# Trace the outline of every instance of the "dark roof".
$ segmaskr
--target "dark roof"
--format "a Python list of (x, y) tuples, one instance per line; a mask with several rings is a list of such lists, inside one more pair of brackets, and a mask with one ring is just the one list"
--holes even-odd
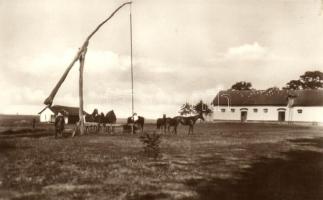
[[(56, 114), (58, 114), (60, 112), (65, 111), (66, 114), (70, 116), (78, 116), (79, 114), (79, 108), (77, 107), (73, 107), (57, 105), (55, 105), (47, 108), (51, 109), (50, 110)], [(46, 108), (42, 110), (39, 114), (43, 112), (47, 107)], [(88, 113), (84, 111), (83, 110), (84, 114), (88, 114)]]
[(214, 106), (218, 105), (218, 96), (219, 98), (219, 105), (228, 105), (228, 101), (225, 96), (229, 97), (230, 101), (230, 105), (235, 106), (287, 106), (288, 102), (288, 96), (295, 98), (293, 106), (323, 106), (323, 90), (319, 89), (315, 90), (292, 90), (294, 91), (287, 90), (283, 90), (273, 89), (271, 90), (252, 90), (236, 91), (230, 90), (224, 91), (220, 91), (214, 99), (212, 103)]

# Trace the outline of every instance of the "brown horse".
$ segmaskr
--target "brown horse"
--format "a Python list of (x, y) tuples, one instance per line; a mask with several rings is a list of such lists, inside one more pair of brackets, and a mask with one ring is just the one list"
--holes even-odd
[(92, 113), (93, 114), (86, 114), (85, 117), (85, 121), (86, 127), (85, 125), (86, 131), (87, 133), (88, 131), (88, 129), (94, 129), (95, 132), (99, 131), (99, 125), (98, 123), (100, 116), (98, 112), (98, 109), (94, 109)]
[(172, 118), (158, 118), (156, 121), (156, 125), (158, 130), (164, 129), (164, 133), (166, 132), (167, 126), (167, 121), (171, 119)]
[(194, 116), (184, 117), (177, 117), (179, 118), (179, 122), (183, 125), (189, 126), (188, 134), (190, 134), (190, 131), (193, 135), (193, 129), (195, 124), (198, 119), (200, 119), (204, 121), (204, 118), (202, 113), (199, 114)]
[(114, 131), (114, 127), (110, 128), (113, 130), (110, 130), (109, 125), (114, 124), (116, 123), (117, 119), (115, 114), (113, 110), (112, 110), (108, 112), (104, 118), (104, 123), (107, 123), (108, 125), (108, 132), (112, 131), (113, 133)]
[(170, 132), (170, 128), (173, 127), (173, 133), (176, 134), (177, 134), (177, 128), (180, 122), (181, 117), (177, 116), (172, 118), (167, 118), (166, 121), (166, 125), (168, 128), (168, 132)]

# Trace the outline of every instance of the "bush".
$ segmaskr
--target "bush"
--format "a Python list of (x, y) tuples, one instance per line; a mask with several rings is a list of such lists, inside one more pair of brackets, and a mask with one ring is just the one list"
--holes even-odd
[(159, 156), (160, 152), (161, 135), (160, 134), (156, 134), (156, 132), (152, 132), (154, 133), (145, 133), (139, 137), (144, 146), (143, 149), (144, 149), (144, 153), (150, 157), (152, 157), (156, 158)]

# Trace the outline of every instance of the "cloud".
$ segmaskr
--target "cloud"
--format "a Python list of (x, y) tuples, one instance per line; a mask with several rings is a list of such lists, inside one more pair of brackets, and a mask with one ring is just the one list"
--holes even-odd
[(226, 53), (225, 52), (224, 58), (228, 59), (245, 60), (256, 60), (264, 58), (268, 53), (268, 50), (264, 47), (260, 45), (256, 42), (252, 43), (254, 44), (245, 44), (240, 46), (234, 47), (229, 48)]

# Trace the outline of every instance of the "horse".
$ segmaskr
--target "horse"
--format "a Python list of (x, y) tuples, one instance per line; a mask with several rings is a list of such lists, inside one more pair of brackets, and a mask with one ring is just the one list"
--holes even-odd
[(168, 128), (168, 132), (170, 132), (170, 128), (173, 127), (173, 133), (177, 134), (177, 129), (178, 125), (180, 122), (180, 117), (178, 116), (176, 117), (170, 118), (166, 118), (166, 125)]
[(96, 115), (95, 120), (93, 120), (97, 123), (98, 133), (100, 131), (101, 125), (102, 123), (102, 127), (105, 127), (105, 121), (104, 123), (105, 119), (105, 116), (103, 112), (99, 113), (101, 114)]
[(86, 133), (88, 130), (88, 128), (94, 128), (95, 131), (98, 131), (99, 126), (97, 122), (98, 120), (99, 122), (98, 116), (99, 118), (98, 109), (94, 109), (92, 113), (93, 114), (87, 114), (85, 115)]
[[(105, 117), (104, 120), (106, 123), (112, 125), (110, 124), (115, 124), (117, 120), (116, 116), (113, 110), (112, 110), (108, 112)], [(112, 132), (114, 132), (114, 127), (112, 127)], [(108, 133), (110, 130), (111, 129), (108, 129)]]
[(140, 127), (142, 132), (143, 132), (144, 126), (144, 121), (145, 121), (144, 117), (140, 116), (138, 116), (138, 119), (136, 121), (132, 118), (134, 117), (128, 117), (127, 120), (127, 124), (133, 123), (134, 124), (134, 128), (136, 127)]
[(189, 126), (188, 134), (190, 134), (191, 131), (193, 135), (193, 128), (197, 120), (200, 119), (204, 121), (204, 118), (202, 113), (199, 113), (198, 115), (186, 117), (178, 117), (180, 123), (183, 125)]
[(158, 118), (156, 121), (156, 125), (158, 130), (161, 130), (163, 127), (164, 131), (165, 132), (166, 132), (167, 124), (167, 120), (169, 120), (172, 118)]
[(58, 136), (58, 135), (63, 136), (63, 134), (65, 123), (64, 116), (62, 115), (58, 115), (55, 119), (55, 124), (54, 122), (55, 128), (55, 138), (59, 137)]

